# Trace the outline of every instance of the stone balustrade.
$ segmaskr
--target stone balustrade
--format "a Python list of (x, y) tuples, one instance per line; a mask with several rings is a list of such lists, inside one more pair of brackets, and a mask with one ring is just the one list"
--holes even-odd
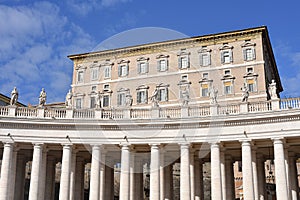
[(176, 118), (199, 117), (206, 117), (218, 115), (218, 116), (231, 115), (236, 115), (246, 113), (266, 112), (291, 109), (300, 109), (300, 98), (290, 98), (288, 99), (279, 99), (262, 102), (254, 102), (230, 104), (210, 105), (203, 106), (199, 105), (170, 107), (159, 107), (150, 109), (148, 108), (136, 108), (114, 109), (116, 108), (108, 109), (81, 109), (59, 108), (49, 108), (43, 107), (31, 108), (27, 107), (5, 106), (0, 106), (0, 116), (23, 118), (41, 118), (64, 119), (101, 119), (105, 120), (118, 119), (140, 119), (163, 118)]

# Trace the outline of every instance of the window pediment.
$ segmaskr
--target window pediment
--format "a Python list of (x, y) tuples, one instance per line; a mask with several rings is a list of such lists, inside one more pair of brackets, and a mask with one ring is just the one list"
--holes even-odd
[(149, 86), (144, 85), (140, 85), (136, 90), (149, 89)]
[(168, 84), (160, 83), (160, 84), (156, 86), (156, 88), (167, 87), (171, 86)]
[(223, 46), (218, 49), (220, 50), (224, 50), (233, 49), (233, 46), (226, 44), (223, 45)]
[(151, 58), (142, 57), (139, 57), (137, 60), (138, 62), (143, 61), (147, 61)]
[(224, 75), (222, 79), (220, 80), (224, 80), (235, 79), (235, 77), (231, 75)]
[(192, 83), (190, 81), (186, 80), (180, 80), (178, 84), (176, 84), (180, 86), (185, 85), (189, 85)]
[(243, 78), (250, 77), (256, 77), (259, 75), (256, 73), (250, 72), (245, 74), (244, 74)]
[(161, 54), (160, 54), (156, 56), (156, 59), (162, 59), (165, 58), (163, 59), (169, 58), (169, 55)]
[(206, 48), (202, 48), (198, 50), (198, 53), (209, 53), (213, 50)]
[(123, 59), (119, 61), (118, 64), (127, 64), (131, 62), (129, 60), (125, 60)]
[(72, 95), (75, 97), (81, 97), (85, 96), (85, 94), (81, 93), (76, 93)]
[(78, 64), (75, 69), (78, 70), (85, 70), (87, 67), (83, 65), (79, 64)]
[(210, 83), (214, 81), (212, 80), (207, 78), (203, 78), (198, 82), (201, 83), (206, 83), (204, 82)]
[(114, 63), (109, 61), (106, 61), (100, 64), (101, 67), (106, 66), (110, 66), (114, 65)]
[(178, 55), (176, 56), (186, 56), (190, 55), (190, 52), (187, 52), (186, 50), (182, 50), (176, 54)]
[(121, 88), (116, 91), (118, 92), (129, 92), (129, 89), (127, 88)]
[(246, 42), (245, 42), (240, 46), (243, 47), (252, 47), (256, 46), (256, 43), (255, 43), (248, 41)]

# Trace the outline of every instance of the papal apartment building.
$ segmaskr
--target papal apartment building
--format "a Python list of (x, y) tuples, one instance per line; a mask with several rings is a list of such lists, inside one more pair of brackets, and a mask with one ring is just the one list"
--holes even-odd
[(156, 200), (242, 200), (299, 200), (298, 162), (300, 147), (300, 98), (281, 99), (280, 94), (283, 90), (274, 57), (267, 27), (259, 27), (221, 33), (86, 53), (67, 56), (74, 62), (73, 79), (70, 91), (66, 96), (65, 106), (48, 106), (43, 103), (36, 107), (0, 106), (0, 152), (1, 164), (0, 187), (0, 200), (50, 200), (54, 199), (65, 200), (141, 200), (145, 199)]

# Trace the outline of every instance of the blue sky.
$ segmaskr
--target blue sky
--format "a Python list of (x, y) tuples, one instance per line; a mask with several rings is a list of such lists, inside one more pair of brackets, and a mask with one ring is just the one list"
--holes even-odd
[(157, 27), (171, 29), (189, 36), (193, 36), (223, 32), (242, 29), (264, 25), (268, 27), (272, 44), (284, 89), (281, 97), (300, 97), (300, 29), (299, 24), (300, 14), (299, 10), (300, 6), (300, 1), (274, 1), (262, 0), (242, 1), (238, 0), (220, 1), (210, 1), (192, 0), (188, 1), (160, 0), (61, 0), (44, 1), (24, 0), (0, 0), (0, 92), (8, 96), (15, 85), (18, 89), (20, 94), (19, 100), (25, 104), (37, 104), (40, 90), (44, 86), (48, 97), (47, 102), (55, 102), (64, 101), (65, 95), (70, 87), (72, 74), (72, 62), (68, 59), (67, 55), (92, 51), (98, 44), (114, 35), (127, 30), (144, 27)]

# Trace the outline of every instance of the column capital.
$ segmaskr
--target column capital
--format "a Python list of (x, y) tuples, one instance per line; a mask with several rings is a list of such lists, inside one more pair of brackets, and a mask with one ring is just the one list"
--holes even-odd
[(160, 149), (160, 143), (152, 143), (154, 144), (150, 144), (148, 145), (152, 148), (150, 149)]
[(285, 138), (283, 137), (275, 137), (270, 139), (272, 140), (274, 144), (285, 144)]
[(179, 144), (181, 148), (190, 148), (191, 144), (187, 142), (183, 142), (181, 143), (177, 143)]
[(74, 145), (70, 143), (62, 143), (60, 144), (64, 147), (72, 147)]
[(220, 143), (218, 142), (211, 142), (213, 143), (209, 143), (211, 148), (220, 148)]

